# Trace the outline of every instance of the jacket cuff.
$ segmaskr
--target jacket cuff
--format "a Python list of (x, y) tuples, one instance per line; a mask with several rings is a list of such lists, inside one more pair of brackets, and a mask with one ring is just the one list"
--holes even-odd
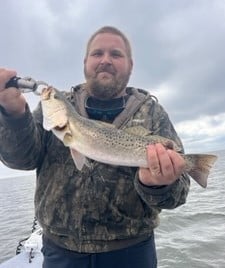
[(140, 181), (138, 176), (138, 172), (137, 171), (135, 178), (135, 182), (134, 182), (136, 190), (140, 193), (141, 191), (145, 196), (145, 194), (154, 196), (158, 196), (163, 195), (169, 191), (173, 186), (173, 184), (169, 185), (155, 186), (149, 186), (145, 185)]

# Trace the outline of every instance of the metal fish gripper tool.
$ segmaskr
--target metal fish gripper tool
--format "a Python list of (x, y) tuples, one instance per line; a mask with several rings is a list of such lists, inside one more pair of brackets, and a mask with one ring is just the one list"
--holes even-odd
[(17, 88), (19, 90), (23, 93), (27, 93), (32, 92), (37, 95), (41, 95), (40, 88), (43, 88), (43, 86), (48, 86), (48, 84), (46, 82), (42, 81), (37, 81), (30, 77), (27, 77), (23, 78), (15, 76), (16, 77), (12, 77), (6, 84), (6, 88), (13, 87)]

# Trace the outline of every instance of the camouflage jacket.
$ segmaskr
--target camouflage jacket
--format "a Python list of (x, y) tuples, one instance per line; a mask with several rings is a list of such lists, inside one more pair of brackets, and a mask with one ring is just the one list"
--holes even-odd
[[(189, 178), (185, 173), (172, 185), (160, 187), (146, 187), (139, 182), (137, 168), (118, 166), (112, 166), (93, 161), (92, 169), (85, 166), (80, 172), (76, 169), (69, 151), (52, 133), (44, 130), (42, 126), (42, 116), (41, 105), (31, 114), (28, 105), (25, 115), (16, 119), (6, 115), (2, 109), (0, 115), (0, 158), (3, 163), (12, 169), (29, 170), (36, 169), (37, 179), (35, 197), (35, 205), (36, 215), (43, 229), (45, 235), (50, 238), (57, 244), (63, 247), (80, 252), (101, 252), (121, 248), (136, 242), (140, 239), (144, 239), (152, 234), (153, 229), (158, 225), (158, 215), (162, 209), (172, 209), (185, 203), (189, 188)], [(172, 139), (182, 148), (182, 145), (167, 114), (159, 103), (145, 91), (127, 87), (127, 92), (130, 96), (127, 102), (126, 107), (115, 119), (113, 123), (119, 128), (124, 128), (139, 125), (143, 126), (149, 130), (151, 134), (157, 134)], [(73, 93), (66, 93), (78, 112), (83, 116), (87, 116), (84, 106), (86, 95), (85, 84), (75, 87)]]

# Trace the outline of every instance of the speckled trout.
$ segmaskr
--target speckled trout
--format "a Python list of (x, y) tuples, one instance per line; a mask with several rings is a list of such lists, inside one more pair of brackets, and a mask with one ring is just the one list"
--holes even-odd
[[(72, 157), (77, 168), (81, 170), (86, 163), (88, 163), (87, 158), (107, 164), (124, 166), (143, 167), (147, 167), (146, 147), (149, 144), (161, 143), (167, 148), (173, 149), (179, 151), (178, 146), (171, 140), (160, 136), (150, 135), (143, 135), (143, 127), (129, 128), (123, 130), (117, 129), (114, 125), (91, 119), (85, 118), (79, 115), (63, 93), (52, 87), (43, 88), (41, 95), (41, 101), (43, 113), (43, 126), (47, 131), (51, 131), (70, 149)], [(198, 183), (205, 188), (207, 185), (207, 180), (210, 170), (217, 158), (215, 155), (205, 154), (183, 154), (186, 164), (185, 171)]]

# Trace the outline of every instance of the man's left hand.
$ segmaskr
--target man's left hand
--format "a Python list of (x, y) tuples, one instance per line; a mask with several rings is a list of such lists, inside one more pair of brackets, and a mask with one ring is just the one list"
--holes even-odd
[(169, 185), (175, 182), (180, 176), (183, 172), (185, 167), (185, 161), (183, 157), (178, 153), (172, 150), (166, 148), (161, 144), (160, 143), (153, 145), (148, 145), (147, 150), (147, 154), (148, 168), (139, 168), (139, 179), (141, 183), (147, 186), (156, 186)]

